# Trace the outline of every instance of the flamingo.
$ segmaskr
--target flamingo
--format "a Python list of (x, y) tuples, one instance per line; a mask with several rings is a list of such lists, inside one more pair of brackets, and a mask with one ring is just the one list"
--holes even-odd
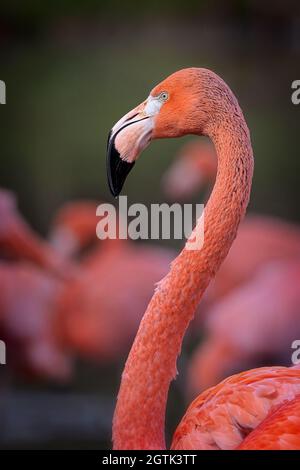
[(5, 257), (9, 256), (18, 259), (26, 260), (48, 271), (60, 276), (66, 276), (67, 265), (50, 246), (38, 237), (19, 213), (17, 207), (15, 196), (9, 191), (1, 189), (0, 192), (0, 251)]
[(59, 343), (55, 330), (54, 314), (62, 287), (62, 283), (49, 274), (34, 266), (26, 263), (0, 262), (0, 280), (1, 286), (0, 309), (0, 324), (1, 338), (7, 345), (8, 359), (15, 369), (28, 377), (36, 377), (44, 379), (60, 380), (65, 381), (70, 378), (72, 370), (69, 356)]
[[(208, 320), (205, 326), (209, 338), (196, 349), (189, 368), (188, 389), (192, 396), (223, 379), (229, 373), (238, 372), (245, 367), (262, 365), (272, 358), (287, 363), (287, 357), (282, 357), (283, 352), (290, 353), (290, 344), (299, 328), (295, 314), (297, 307), (300, 303), (297, 286), (297, 265), (292, 260), (300, 255), (300, 229), (295, 225), (271, 216), (250, 215), (241, 223), (238, 235), (226, 259), (205, 294), (205, 301), (202, 305), (202, 312)], [(178, 157), (164, 177), (165, 190), (168, 195), (181, 199), (193, 193), (202, 186), (211, 183), (216, 173), (216, 154), (212, 145), (200, 139), (183, 146)], [(203, 315), (197, 318), (197, 324), (203, 326)]]
[(173, 253), (165, 249), (134, 244), (128, 240), (116, 239), (96, 240), (96, 226), (98, 221), (96, 216), (97, 202), (88, 200), (80, 200), (66, 203), (59, 211), (52, 229), (50, 239), (59, 252), (67, 258), (76, 254), (80, 254), (87, 245), (91, 245), (91, 249), (80, 257), (79, 274), (66, 284), (60, 297), (58, 311), (56, 318), (56, 331), (65, 347), (82, 356), (104, 361), (114, 360), (118, 359), (130, 344), (135, 334), (141, 318), (141, 314), (146, 307), (153, 292), (153, 285), (167, 273)]
[[(180, 352), (184, 335), (205, 290), (226, 256), (236, 236), (239, 224), (245, 213), (250, 194), (253, 170), (253, 157), (249, 132), (241, 110), (233, 93), (221, 78), (208, 69), (190, 68), (175, 72), (154, 88), (147, 99), (117, 122), (109, 136), (107, 157), (108, 179), (110, 188), (115, 197), (119, 194), (128, 174), (142, 150), (155, 138), (177, 137), (187, 134), (206, 135), (211, 138), (218, 156), (218, 170), (215, 185), (205, 209), (204, 244), (196, 250), (193, 244), (203, 225), (200, 219), (181, 253), (172, 263), (169, 273), (159, 284), (142, 320), (124, 369), (113, 421), (113, 441), (115, 449), (165, 449), (164, 423), (169, 386), (176, 373), (176, 360)], [(291, 368), (271, 367), (251, 370), (231, 377), (203, 393), (191, 404), (175, 433), (171, 449), (236, 449), (248, 441), (250, 447), (262, 448), (271, 434), (273, 449), (285, 447), (300, 448), (300, 422), (295, 413), (294, 399), (298, 403), (300, 392), (300, 371), (297, 367)], [(289, 402), (290, 406), (287, 412), (290, 419), (277, 419), (282, 416), (277, 407)], [(276, 432), (267, 424), (276, 421)], [(256, 429), (258, 436), (251, 438)]]
[(151, 247), (136, 246), (132, 243), (114, 243), (118, 240), (104, 241), (101, 247), (93, 251), (80, 263), (80, 274), (65, 285), (59, 300), (59, 305), (57, 317), (57, 333), (65, 347), (84, 357), (91, 358), (101, 361), (113, 361), (119, 359), (130, 344), (133, 339), (140, 321), (142, 313), (152, 296), (154, 284), (167, 273), (172, 257), (168, 250)]
[(56, 304), (62, 285), (62, 281), (73, 276), (73, 267), (45, 242), (36, 235), (26, 222), (18, 211), (15, 196), (10, 191), (0, 190), (0, 251), (1, 255), (0, 268), (1, 293), (0, 302), (0, 324), (1, 338), (7, 343), (8, 356), (16, 369), (27, 375), (58, 380), (65, 380), (69, 378), (71, 373), (71, 364), (68, 356), (58, 343), (54, 330), (54, 323)]
[(209, 309), (206, 313), (207, 317), (206, 328), (207, 338), (200, 345), (193, 354), (188, 374), (188, 387), (190, 394), (194, 396), (201, 391), (216, 384), (230, 373), (242, 371), (244, 367), (263, 365), (275, 361), (285, 364), (290, 363), (292, 348), (292, 343), (300, 332), (300, 320), (299, 316), (300, 294), (299, 288), (300, 280), (300, 259), (292, 261), (282, 261), (272, 262), (262, 267), (258, 274), (250, 281), (230, 293)]

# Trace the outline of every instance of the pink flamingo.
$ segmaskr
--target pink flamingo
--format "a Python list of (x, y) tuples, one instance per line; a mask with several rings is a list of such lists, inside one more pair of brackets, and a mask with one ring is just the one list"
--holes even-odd
[(207, 313), (206, 327), (207, 339), (196, 349), (189, 368), (188, 381), (190, 393), (194, 396), (202, 390), (214, 385), (231, 373), (238, 372), (246, 367), (275, 362), (290, 363), (292, 353), (291, 344), (300, 334), (300, 320), (299, 316), (300, 296), (299, 286), (300, 280), (300, 259), (293, 261), (282, 261), (270, 263), (263, 267), (253, 279), (230, 293), (211, 307)]
[(219, 299), (237, 287), (252, 279), (255, 274), (267, 263), (273, 261), (277, 261), (292, 260), (300, 256), (300, 230), (298, 226), (272, 217), (253, 215), (246, 217), (240, 228), (239, 233), (230, 251), (228, 256), (221, 267), (210, 288), (207, 293), (206, 301), (214, 301)]
[(6, 257), (8, 256), (17, 259), (27, 260), (44, 269), (52, 272), (56, 274), (64, 276), (67, 270), (67, 266), (56, 252), (45, 242), (36, 235), (19, 213), (16, 206), (16, 201), (14, 196), (11, 192), (4, 190), (0, 190), (0, 253)]
[(59, 343), (55, 331), (54, 314), (62, 286), (60, 282), (50, 275), (31, 265), (24, 263), (14, 263), (0, 262), (0, 271), (1, 292), (0, 303), (0, 323), (1, 339), (6, 342), (8, 360), (17, 370), (27, 375), (45, 379), (66, 380), (70, 378), (71, 372), (71, 364), (69, 358)]
[[(204, 245), (198, 248), (193, 244), (195, 237), (202, 228), (202, 219), (198, 222), (184, 249), (174, 261), (168, 274), (159, 284), (142, 320), (123, 373), (113, 423), (113, 440), (115, 449), (165, 449), (164, 427), (167, 399), (170, 382), (176, 376), (176, 363), (186, 329), (205, 290), (226, 256), (235, 237), (249, 200), (253, 169), (253, 158), (249, 132), (237, 100), (226, 84), (214, 73), (205, 69), (191, 68), (179, 71), (167, 78), (152, 90), (147, 100), (123, 117), (113, 128), (109, 137), (107, 158), (109, 186), (113, 194), (118, 195), (128, 174), (139, 154), (152, 139), (182, 136), (188, 133), (208, 135), (214, 143), (218, 157), (218, 172), (214, 188), (205, 210)], [(234, 449), (244, 446), (263, 448), (270, 435), (271, 448), (300, 448), (300, 421), (295, 414), (299, 409), (300, 381), (300, 370), (296, 368), (281, 368), (271, 367), (252, 370), (229, 378), (217, 386), (203, 393), (193, 402), (176, 430), (171, 447), (175, 449)], [(285, 406), (288, 401), (290, 407), (279, 410), (273, 407)], [(289, 412), (290, 423), (281, 417)]]
[(78, 276), (66, 284), (60, 299), (57, 320), (57, 331), (64, 345), (80, 355), (91, 357), (104, 361), (117, 359), (129, 345), (135, 334), (141, 317), (141, 313), (146, 307), (152, 295), (155, 283), (167, 273), (172, 257), (172, 253), (162, 248), (150, 248), (124, 240), (119, 239), (99, 241), (96, 237), (96, 226), (99, 220), (96, 216), (97, 203), (93, 201), (73, 201), (62, 207), (59, 212), (52, 230), (50, 239), (63, 255), (70, 256), (79, 253), (89, 244), (93, 247), (81, 259)]
[(122, 246), (108, 243), (106, 249), (104, 240), (104, 246), (81, 263), (79, 276), (66, 284), (61, 297), (57, 322), (62, 342), (66, 347), (84, 356), (93, 357), (99, 360), (115, 360), (127, 349), (137, 330), (141, 317), (141, 313), (146, 307), (152, 295), (155, 283), (167, 272), (172, 258), (166, 250), (136, 246), (131, 243), (126, 243)]
[(54, 331), (54, 321), (56, 304), (62, 284), (62, 280), (72, 276), (71, 264), (67, 263), (45, 242), (36, 235), (18, 212), (14, 195), (10, 191), (0, 190), (0, 252), (2, 259), (0, 263), (1, 295), (0, 302), (0, 323), (1, 337), (7, 344), (8, 356), (16, 368), (28, 374), (44, 378), (61, 379), (69, 378), (71, 370), (69, 360), (58, 343)]

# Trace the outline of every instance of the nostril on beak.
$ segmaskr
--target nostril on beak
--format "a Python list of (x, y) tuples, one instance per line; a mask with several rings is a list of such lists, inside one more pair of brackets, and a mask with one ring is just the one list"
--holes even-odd
[(131, 116), (128, 117), (124, 122), (124, 123), (130, 121), (136, 117), (139, 113), (137, 112)]

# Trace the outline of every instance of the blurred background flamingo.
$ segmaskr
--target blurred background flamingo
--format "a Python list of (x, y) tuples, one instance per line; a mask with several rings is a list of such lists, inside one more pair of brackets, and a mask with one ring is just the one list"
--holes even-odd
[(75, 201), (62, 207), (56, 217), (50, 238), (57, 249), (66, 256), (74, 255), (89, 247), (81, 259), (79, 275), (66, 285), (60, 300), (58, 327), (62, 341), (67, 347), (85, 356), (90, 356), (103, 360), (117, 359), (129, 345), (136, 332), (142, 313), (153, 293), (155, 284), (167, 273), (172, 257), (172, 251), (161, 248), (148, 247), (141, 245), (136, 245), (128, 240), (114, 239), (100, 240), (96, 238), (96, 226), (100, 219), (96, 217), (97, 203), (92, 201)]
[[(298, 314), (300, 302), (299, 289), (299, 261), (293, 261), (300, 257), (300, 228), (283, 220), (260, 215), (249, 215), (242, 223), (237, 237), (227, 257), (207, 291), (202, 312), (208, 320), (204, 322), (206, 340), (194, 352), (188, 372), (188, 394), (194, 396), (232, 374), (253, 367), (275, 363), (288, 365), (290, 361), (292, 339), (300, 333)], [(163, 183), (168, 197), (183, 199), (212, 184), (217, 170), (215, 149), (205, 140), (199, 139), (183, 146), (173, 164), (164, 176)], [(195, 320), (201, 328), (203, 324), (203, 315)]]
[(264, 366), (272, 364), (290, 365), (293, 339), (300, 337), (300, 319), (299, 315), (300, 295), (299, 287), (300, 277), (300, 258), (292, 261), (275, 261), (268, 263), (262, 267), (252, 280), (233, 290), (218, 302), (208, 309), (205, 330), (206, 338), (195, 351), (191, 359), (188, 370), (188, 388), (189, 396), (196, 396), (199, 392), (212, 386), (231, 374), (253, 367)]
[(55, 336), (54, 321), (56, 305), (63, 282), (72, 273), (71, 264), (63, 259), (47, 242), (42, 240), (29, 226), (18, 211), (15, 197), (11, 192), (1, 189), (0, 194), (0, 272), (1, 286), (0, 309), (0, 329), (1, 339), (5, 341), (9, 352), (8, 359), (11, 365), (18, 371), (28, 376), (46, 379), (65, 380), (70, 378), (71, 370), (70, 360), (59, 344)]
[[(300, 228), (296, 225), (274, 217), (253, 214), (247, 216), (240, 226), (238, 235), (227, 257), (205, 296), (206, 303), (217, 301), (230, 291), (247, 281), (265, 264), (271, 260), (292, 259), (300, 255)], [(162, 181), (166, 194), (173, 199), (181, 200), (213, 184), (216, 175), (217, 167), (216, 154), (212, 143), (204, 139), (198, 139), (183, 146), (170, 169), (166, 173)]]
[[(172, 252), (161, 248), (153, 248), (133, 245), (130, 241), (120, 239), (99, 241), (96, 237), (97, 218), (96, 213), (97, 203), (93, 201), (74, 201), (63, 206), (56, 216), (50, 238), (53, 248), (43, 242), (45, 252), (54, 253), (56, 259), (69, 260), (79, 256), (77, 267), (70, 271), (70, 278), (60, 282), (48, 273), (23, 263), (13, 265), (3, 263), (2, 270), (3, 281), (9, 288), (3, 301), (3, 338), (18, 351), (17, 359), (27, 365), (27, 369), (34, 371), (39, 368), (37, 362), (44, 363), (46, 376), (46, 361), (53, 361), (49, 375), (55, 376), (56, 366), (58, 379), (64, 372), (70, 376), (70, 366), (67, 372), (66, 351), (104, 361), (118, 359), (129, 344), (136, 331), (142, 312), (151, 297), (155, 285), (166, 273), (172, 258)], [(18, 245), (19, 254), (25, 256), (21, 250), (22, 246)], [(58, 354), (55, 362), (54, 352)], [(30, 245), (34, 246), (35, 238)], [(85, 253), (80, 257), (82, 249)]]
[[(50, 236), (50, 244), (32, 233), (24, 248), (19, 241), (15, 252), (12, 244), (2, 246), (3, 259), (0, 265), (0, 280), (3, 291), (0, 300), (0, 338), (5, 341), (8, 352), (9, 370), (29, 381), (35, 380), (69, 384), (74, 380), (74, 357), (88, 358), (106, 365), (108, 361), (119, 361), (135, 333), (142, 312), (152, 295), (155, 283), (167, 272), (172, 256), (170, 251), (160, 248), (138, 246), (124, 240), (99, 241), (96, 237), (96, 203), (92, 201), (74, 201), (63, 206), (56, 216)], [(46, 261), (59, 260), (63, 269), (60, 273), (35, 255), (41, 245), (48, 256)], [(103, 410), (99, 420), (101, 430), (104, 422), (111, 423), (106, 416), (111, 404), (97, 401), (97, 410)], [(84, 407), (86, 401), (95, 398), (82, 396), (75, 399)], [(56, 426), (65, 426), (68, 415), (63, 418), (63, 412)], [(9, 205), (4, 205), (3, 214), (10, 216)], [(16, 418), (16, 433), (23, 424)], [(48, 406), (53, 406), (54, 398), (48, 396)], [(7, 254), (14, 255), (15, 260), (7, 259)], [(0, 230), (6, 228), (0, 220)], [(79, 420), (78, 426), (84, 427), (84, 423)], [(49, 433), (54, 425), (49, 424)]]
[(52, 272), (58, 275), (65, 275), (67, 266), (62, 259), (51, 246), (42, 240), (30, 227), (17, 210), (17, 206), (16, 199), (12, 192), (6, 190), (0, 189), (0, 256), (5, 257), (22, 260), (23, 259), (31, 262), (44, 269)]
[(69, 380), (71, 376), (71, 360), (59, 343), (54, 330), (54, 313), (62, 285), (60, 281), (52, 276), (29, 264), (0, 262), (0, 281), (1, 285), (0, 312), (0, 336), (7, 346), (8, 355), (7, 360), (10, 365), (27, 377), (51, 380)]

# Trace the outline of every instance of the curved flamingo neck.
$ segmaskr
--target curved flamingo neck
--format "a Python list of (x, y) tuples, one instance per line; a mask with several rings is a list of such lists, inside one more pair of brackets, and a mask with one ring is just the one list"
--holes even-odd
[[(206, 133), (212, 140), (215, 146), (218, 158), (218, 170), (214, 188), (204, 212), (204, 244), (200, 250), (189, 250), (185, 247), (180, 254), (172, 263), (170, 272), (160, 283), (146, 311), (124, 369), (113, 424), (113, 440), (115, 449), (165, 449), (164, 427), (167, 398), (170, 383), (176, 375), (176, 361), (181, 349), (182, 341), (186, 330), (194, 315), (195, 310), (205, 290), (227, 254), (236, 235), (239, 223), (244, 215), (249, 199), (253, 170), (253, 157), (248, 129), (238, 104), (233, 110), (207, 126)], [(191, 237), (203, 227), (203, 221), (199, 220)]]

